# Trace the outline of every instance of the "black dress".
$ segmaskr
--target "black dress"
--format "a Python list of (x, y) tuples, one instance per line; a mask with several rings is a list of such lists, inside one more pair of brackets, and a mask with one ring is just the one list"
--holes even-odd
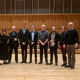
[(8, 48), (8, 42), (7, 44), (8, 40), (8, 36), (4, 35), (2, 35), (1, 37), (2, 47), (2, 51), (1, 49), (2, 53), (2, 57), (1, 55), (2, 59), (3, 60), (8, 60), (9, 59)]

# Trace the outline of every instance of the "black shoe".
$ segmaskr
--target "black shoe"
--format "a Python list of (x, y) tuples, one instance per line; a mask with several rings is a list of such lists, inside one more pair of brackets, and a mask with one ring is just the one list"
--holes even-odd
[(48, 63), (48, 65), (52, 65), (54, 63)]
[(8, 61), (7, 64), (10, 64)]
[(37, 64), (37, 61), (35, 61), (35, 64)]
[(49, 65), (52, 65), (54, 63), (49, 63)]
[(23, 61), (19, 63), (24, 63), (24, 61)]
[(10, 62), (6, 63), (8, 64), (12, 63)]
[(10, 62), (12, 61), (8, 61), (8, 64), (12, 63)]
[(7, 61), (6, 64), (9, 64)]
[(42, 62), (39, 62), (39, 64), (42, 64)]
[(7, 64), (7, 62), (2, 63), (5, 64)]
[(33, 63), (31, 62), (30, 60), (29, 64)]
[(74, 67), (71, 67), (71, 69), (74, 69)]
[(18, 61), (15, 62), (18, 63)]
[(63, 66), (65, 66), (65, 64), (60, 65)]
[(55, 66), (58, 66), (57, 62), (56, 64), (55, 62)]
[(1, 62), (0, 65), (2, 65)]
[(27, 64), (27, 61), (23, 62), (26, 64)]
[(69, 65), (64, 66), (67, 68), (72, 67)]
[(47, 62), (46, 65), (49, 65)]

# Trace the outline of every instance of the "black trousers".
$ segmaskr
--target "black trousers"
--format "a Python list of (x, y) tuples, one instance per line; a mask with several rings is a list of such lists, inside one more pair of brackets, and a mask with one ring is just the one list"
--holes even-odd
[(27, 48), (28, 44), (27, 46), (21, 46), (21, 50), (22, 54), (21, 52), (22, 56), (22, 62), (26, 62), (27, 58)]
[(55, 64), (59, 63), (58, 62), (58, 57), (57, 52), (57, 48), (53, 47), (50, 47), (50, 62), (52, 65), (53, 61), (53, 53), (55, 57)]
[(66, 47), (64, 50), (63, 45), (59, 46), (61, 47), (62, 56), (63, 62), (63, 64), (67, 64), (67, 60), (66, 53)]
[(64, 52), (62, 52), (63, 64), (67, 64), (67, 61), (66, 52), (62, 51)]
[(10, 64), (12, 57), (12, 53), (14, 49), (15, 55), (15, 61), (18, 62), (18, 47), (9, 47), (9, 62)]
[(30, 62), (32, 62), (32, 51), (34, 47), (35, 60), (36, 63), (37, 61), (37, 45), (30, 45)]
[(48, 55), (47, 54), (48, 44), (45, 44), (43, 47), (40, 43), (40, 63), (42, 63), (43, 59), (43, 52), (44, 50), (45, 58), (45, 62), (48, 63)]

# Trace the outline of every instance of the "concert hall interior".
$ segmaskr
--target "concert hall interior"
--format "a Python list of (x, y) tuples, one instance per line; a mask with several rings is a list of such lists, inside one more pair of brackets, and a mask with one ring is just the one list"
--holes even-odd
[[(45, 80), (43, 79), (50, 80), (72, 80), (76, 80), (74, 79), (80, 80), (80, 0), (0, 0), (0, 80)], [(56, 61), (56, 56), (57, 55), (53, 54), (53, 62), (49, 62), (51, 61), (51, 52), (50, 39), (55, 38), (53, 37), (57, 34), (59, 34), (57, 48), (57, 54), (58, 58)], [(75, 49), (74, 47), (75, 54), (73, 58), (71, 57), (72, 62), (71, 61), (70, 65), (72, 64), (72, 66), (67, 65), (69, 63), (69, 59), (70, 57), (68, 53), (69, 49), (73, 49), (74, 48), (70, 47), (67, 51), (67, 46), (72, 46), (74, 45)], [(47, 38), (44, 43), (40, 40), (41, 36), (38, 34), (41, 34), (44, 28), (45, 26), (46, 28), (45, 32), (46, 33), (42, 34), (42, 39), (45, 34), (49, 33), (48, 37), (48, 41), (47, 42)], [(34, 51), (32, 48), (31, 38), (33, 39), (33, 36), (31, 36), (36, 34), (36, 33), (32, 33), (36, 31), (37, 32), (37, 45), (33, 40), (33, 45), (35, 45), (36, 44), (36, 50), (34, 46)], [(60, 30), (64, 27), (66, 34), (63, 35), (68, 37), (65, 37), (64, 36), (65, 40), (63, 45), (60, 44), (61, 36), (62, 31)], [(60, 46), (66, 46), (65, 52), (67, 57), (67, 63), (63, 64), (64, 60), (63, 57), (66, 55), (62, 54), (61, 48), (63, 48)], [(72, 33), (69, 37), (67, 34), (70, 34), (72, 32), (68, 33), (70, 27), (70, 23), (72, 25), (72, 29), (74, 29), (74, 31), (78, 33), (76, 36), (75, 32), (72, 36)], [(3, 55), (6, 56), (7, 55), (6, 48), (8, 52), (8, 63), (7, 64), (5, 59), (1, 59), (3, 58), (2, 53), (6, 53)], [(44, 48), (43, 57), (43, 64), (41, 61), (41, 48)], [(49, 36), (51, 35), (49, 34), (53, 32), (53, 27), (55, 28), (57, 33), (54, 35)], [(13, 41), (18, 41), (17, 50), (16, 48), (12, 46), (16, 43)], [(68, 38), (72, 38), (71, 40), (70, 41), (74, 43), (68, 44), (66, 40), (69, 40), (69, 39), (65, 39)], [(9, 33), (12, 32), (16, 32), (15, 34), (19, 36), (13, 39), (13, 33)], [(42, 43), (45, 45), (47, 44), (47, 51), (46, 53), (45, 47), (42, 46)], [(6, 31), (7, 41), (4, 40), (4, 39), (5, 33)], [(27, 46), (26, 49), (26, 51), (24, 47), (24, 52), (22, 46), (25, 46), (23, 45)], [(11, 53), (11, 47), (13, 47), (12, 50), (14, 49), (13, 53), (12, 51)], [(37, 61), (35, 58), (36, 58), (36, 54), (33, 54), (36, 53), (37, 53)], [(25, 38), (23, 40), (23, 35), (25, 34)], [(55, 42), (54, 45), (56, 45), (56, 43), (55, 39), (53, 42)], [(25, 39), (29, 37), (29, 41)], [(33, 52), (32, 54), (31, 49), (35, 52), (34, 53)], [(21, 54), (25, 52), (25, 56), (22, 55), (24, 54)], [(32, 31), (34, 27), (35, 29), (36, 30)], [(11, 41), (12, 39), (13, 43), (10, 42), (10, 39)], [(72, 59), (75, 57), (76, 60)], [(47, 61), (46, 57), (47, 59), (48, 57), (48, 63)], [(28, 29), (29, 31), (29, 36), (28, 33)], [(76, 44), (78, 44), (77, 46), (76, 48)], [(55, 53), (55, 49), (53, 52)], [(75, 39), (72, 39), (74, 38), (75, 36)], [(4, 44), (5, 43), (6, 41), (6, 44)], [(58, 64), (57, 62), (58, 59)], [(7, 44), (7, 46), (4, 45), (6, 45)], [(17, 52), (17, 56), (16, 54)], [(47, 52), (47, 56), (46, 54)], [(32, 56), (32, 60), (31, 58)], [(74, 66), (75, 64), (75, 68)]]

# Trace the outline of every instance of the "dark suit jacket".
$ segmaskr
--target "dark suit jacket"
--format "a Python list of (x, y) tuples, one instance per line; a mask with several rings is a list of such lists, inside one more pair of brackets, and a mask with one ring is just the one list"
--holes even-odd
[(30, 45), (31, 43), (32, 42), (34, 42), (34, 45), (37, 45), (38, 36), (38, 32), (35, 31), (34, 34), (34, 40), (32, 41), (32, 34), (31, 36), (32, 32), (30, 32), (29, 41), (30, 39)]
[(19, 46), (18, 41), (19, 40), (15, 41), (14, 42), (14, 38), (17, 38), (18, 40), (18, 33), (17, 32), (13, 32), (16, 34), (14, 36), (12, 31), (11, 33), (10, 31), (9, 36), (9, 46), (11, 47), (15, 46), (13, 47), (18, 47)]
[(65, 44), (65, 39), (66, 31), (65, 31), (61, 33), (60, 36), (60, 41), (59, 39), (60, 43), (58, 44), (63, 45)]
[(1, 39), (1, 32), (0, 35), (0, 48), (1, 46), (1, 42), (2, 44)]
[[(57, 33), (56, 31), (54, 40), (55, 44), (54, 47), (57, 48), (58, 48), (58, 42), (60, 37), (58, 31)], [(52, 31), (49, 35), (49, 40), (50, 42), (51, 38)], [(50, 47), (50, 43), (49, 41), (49, 45)]]
[(29, 36), (29, 30), (27, 28), (24, 35), (23, 33), (23, 29), (22, 28), (19, 32), (19, 38), (21, 46), (23, 41), (24, 43), (25, 41), (26, 46), (28, 44)]

